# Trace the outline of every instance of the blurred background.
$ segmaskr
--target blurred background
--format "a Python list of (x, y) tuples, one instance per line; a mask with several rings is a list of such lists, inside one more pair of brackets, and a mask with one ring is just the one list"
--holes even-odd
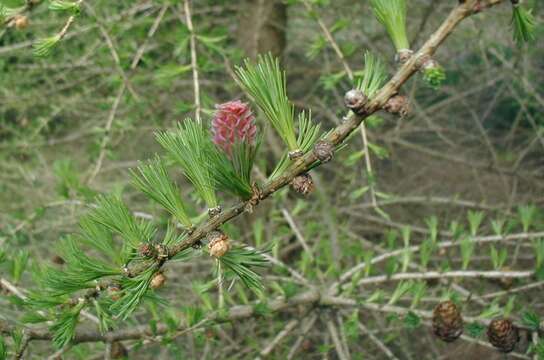
[[(183, 1), (121, 1), (89, 0), (49, 57), (39, 59), (32, 54), (35, 40), (57, 34), (69, 16), (49, 10), (46, 4), (35, 0), (31, 10), (24, 12), (27, 23), (0, 28), (0, 247), (9, 255), (0, 275), (22, 290), (33, 285), (31, 277), (17, 267), (56, 261), (55, 241), (76, 229), (79, 215), (87, 211), (97, 193), (120, 192), (131, 208), (142, 214), (165, 215), (129, 184), (128, 170), (162, 150), (154, 139), (154, 132), (171, 128), (188, 117), (195, 117), (195, 85), (191, 54), (191, 34), (194, 38), (202, 121), (211, 120), (215, 104), (235, 99), (249, 101), (233, 80), (233, 69), (246, 58), (269, 52), (279, 57), (286, 72), (289, 96), (299, 110), (309, 109), (325, 131), (339, 124), (345, 113), (343, 94), (353, 87), (348, 75), (361, 76), (364, 51), (371, 51), (385, 62), (391, 75), (397, 67), (394, 49), (386, 33), (372, 14), (367, 0), (192, 1), (190, 27)], [(468, 217), (480, 212), (483, 217), (477, 236), (493, 235), (502, 221), (504, 232), (521, 233), (543, 230), (544, 176), (544, 43), (537, 40), (519, 47), (512, 41), (511, 9), (508, 2), (463, 21), (434, 57), (445, 68), (447, 79), (439, 89), (428, 86), (417, 74), (401, 90), (410, 98), (411, 114), (402, 118), (381, 112), (366, 122), (366, 144), (358, 130), (334, 161), (313, 171), (317, 192), (304, 199), (282, 190), (249, 215), (240, 217), (226, 228), (234, 239), (258, 247), (272, 246), (272, 256), (295, 269), (318, 286), (328, 285), (365, 257), (402, 247), (404, 234), (409, 231), (411, 244), (419, 244), (429, 236), (429, 219), (437, 220), (440, 240), (449, 240), (470, 227)], [(412, 324), (391, 314), (345, 309), (336, 313), (329, 309), (317, 310), (315, 319), (296, 306), (292, 311), (250, 319), (175, 337), (167, 342), (128, 341), (129, 358), (254, 358), (296, 317), (300, 320), (286, 338), (266, 354), (271, 358), (339, 358), (326, 323), (333, 317), (352, 359), (500, 359), (504, 357), (474, 341), (462, 341), (449, 345), (437, 342), (425, 324)], [(143, 323), (176, 314), (188, 305), (203, 306), (216, 297), (214, 288), (199, 291), (214, 276), (210, 258), (167, 266), (168, 285), (161, 293), (171, 304), (164, 313), (143, 307), (131, 323)], [(515, 296), (514, 314), (530, 307), (535, 313), (544, 313), (542, 290), (537, 279), (506, 281), (466, 279), (459, 282), (469, 294), (483, 295), (483, 303), (459, 295), (467, 313), (475, 316), (495, 306), (501, 308), (510, 302), (508, 289), (530, 285)], [(420, 47), (458, 1), (409, 0), (407, 23), (413, 50)], [(269, 174), (285, 149), (272, 129), (268, 129), (257, 162), (260, 174)], [(283, 269), (264, 270), (267, 297), (273, 298), (301, 287)], [(521, 246), (502, 245), (510, 255), (501, 268), (522, 268), (535, 260), (533, 246)], [(429, 282), (420, 308), (429, 310), (455, 280)], [(459, 269), (461, 260), (457, 250), (434, 254), (430, 262), (438, 269)], [(358, 288), (353, 296), (370, 297), (380, 288), (387, 300), (397, 285), (387, 283)], [(86, 344), (69, 349), (64, 358), (90, 358), (102, 344)], [(480, 246), (470, 268), (492, 269), (489, 246)], [(0, 314), (17, 319), (20, 309), (5, 292), (0, 301)], [(235, 287), (226, 301), (232, 305), (255, 300), (253, 295)], [(43, 342), (28, 353), (29, 358), (44, 358), (56, 352)], [(532, 229), (524, 229), (519, 215), (532, 204)], [(188, 199), (195, 195), (178, 171), (175, 178)], [(532, 1), (536, 19), (542, 20), (542, 1)], [(532, 339), (523, 338), (517, 351), (525, 354)], [(25, 0), (3, 0), (7, 7), (25, 6)], [(372, 270), (376, 274), (384, 273), (391, 264), (385, 262)], [(194, 201), (193, 216), (206, 209), (204, 205)], [(221, 202), (226, 206), (235, 202), (225, 195)]]

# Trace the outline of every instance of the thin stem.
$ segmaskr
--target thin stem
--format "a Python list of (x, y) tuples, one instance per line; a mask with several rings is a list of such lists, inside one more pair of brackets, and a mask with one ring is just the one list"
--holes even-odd
[(190, 6), (190, 0), (184, 0), (184, 8), (186, 23), (188, 29), (190, 34), (190, 42), (191, 64), (193, 79), (194, 96), (195, 114), (195, 120), (199, 125), (201, 122), (200, 114), (201, 110), (200, 93), (199, 77), (197, 61), (196, 42), (196, 37), (192, 21)]

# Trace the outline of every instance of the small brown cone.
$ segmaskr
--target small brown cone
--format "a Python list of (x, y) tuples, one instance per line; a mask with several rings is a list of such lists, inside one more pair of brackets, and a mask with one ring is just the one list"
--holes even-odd
[(446, 342), (452, 342), (461, 336), (463, 329), (463, 318), (457, 306), (450, 300), (440, 303), (436, 306), (433, 312), (432, 324), (433, 332), (437, 337)]
[(329, 162), (332, 158), (334, 153), (334, 146), (332, 143), (322, 140), (320, 141), (319, 141), (314, 145), (313, 152), (317, 159), (321, 161), (323, 163)]
[(166, 281), (167, 278), (166, 277), (162, 272), (157, 272), (153, 277), (150, 284), (151, 288), (156, 289), (157, 289), (163, 286)]
[(298, 193), (305, 196), (313, 192), (315, 188), (315, 186), (312, 178), (309, 173), (304, 173), (302, 174), (297, 176), (292, 180), (291, 185), (292, 189)]
[(228, 236), (221, 231), (213, 231), (207, 234), (207, 240), (209, 241), (208, 245), (208, 249), (211, 256), (218, 258), (224, 256), (230, 249), (230, 244)]
[(13, 18), (13, 23), (16, 29), (18, 30), (22, 30), (28, 27), (29, 23), (28, 17), (24, 15), (19, 15), (21, 14), (17, 15)]
[(128, 356), (128, 352), (126, 348), (121, 342), (115, 341), (116, 342), (112, 342), (111, 347), (110, 353), (112, 359), (120, 359), (125, 358)]
[(395, 95), (389, 99), (386, 103), (383, 108), (386, 111), (393, 114), (397, 114), (403, 117), (407, 115), (410, 111), (410, 107), (408, 98), (403, 95)]
[(520, 338), (518, 329), (513, 323), (510, 319), (503, 318), (494, 319), (488, 326), (487, 335), (489, 342), (496, 348), (500, 351), (506, 353), (513, 351), (516, 345)]

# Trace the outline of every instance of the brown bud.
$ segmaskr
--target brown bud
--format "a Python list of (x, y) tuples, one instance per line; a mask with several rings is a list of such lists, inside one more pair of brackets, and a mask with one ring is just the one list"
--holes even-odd
[[(506, 290), (510, 289), (513, 285), (514, 283), (514, 279), (510, 277), (504, 277), (499, 279), (499, 283), (502, 288)], [(505, 272), (513, 270), (507, 266), (503, 267), (502, 267), (501, 271)]]
[(332, 143), (325, 141), (322, 140), (317, 142), (314, 146), (313, 151), (314, 154), (317, 158), (319, 160), (323, 163), (325, 163), (331, 160), (333, 156), (334, 152), (334, 146)]
[(383, 109), (388, 112), (394, 114), (398, 114), (403, 117), (407, 115), (410, 111), (410, 107), (408, 97), (401, 95), (393, 95), (387, 102), (384, 106)]
[(54, 264), (61, 265), (65, 264), (65, 263), (64, 259), (60, 256), (58, 255), (54, 255), (51, 260)]
[(302, 195), (307, 195), (313, 192), (315, 188), (315, 186), (312, 178), (310, 174), (306, 173), (304, 173), (297, 176), (292, 180), (291, 185), (292, 189), (298, 193)]
[(156, 289), (157, 289), (163, 286), (167, 279), (165, 275), (161, 272), (157, 272), (153, 277), (150, 284), (151, 288)]
[(107, 288), (107, 293), (111, 300), (115, 302), (116, 301), (118, 301), (121, 297), (121, 286), (118, 284), (110, 284)]
[(157, 259), (167, 259), (169, 256), (168, 248), (166, 245), (162, 244), (157, 244), (155, 247), (155, 255)]
[(213, 208), (209, 208), (208, 210), (208, 214), (210, 218), (215, 216), (221, 213), (222, 209), (220, 205), (217, 206)]
[(209, 242), (208, 244), (208, 248), (210, 256), (217, 258), (221, 257), (227, 253), (230, 249), (230, 244), (228, 236), (221, 231), (213, 231), (208, 233), (206, 237)]
[(360, 115), (364, 112), (364, 106), (367, 104), (368, 100), (367, 96), (360, 90), (356, 89), (352, 89), (346, 93), (344, 99), (346, 107), (353, 111), (355, 114)]
[(487, 335), (489, 342), (496, 348), (500, 351), (506, 353), (513, 351), (516, 345), (520, 338), (518, 329), (513, 323), (510, 319), (503, 318), (494, 319), (488, 326)]
[(463, 322), (462, 315), (454, 302), (448, 300), (440, 303), (436, 306), (433, 312), (432, 325), (433, 331), (436, 336), (446, 342), (452, 342), (461, 336), (463, 329)]
[(298, 149), (296, 150), (290, 151), (288, 154), (288, 156), (290, 160), (294, 160), (299, 158), (303, 156), (304, 154), (302, 150)]
[(155, 252), (153, 246), (149, 244), (145, 243), (140, 245), (138, 250), (140, 255), (143, 257), (148, 258), (154, 257)]
[(23, 15), (17, 14), (19, 15), (15, 15), (13, 19), (13, 23), (15, 27), (17, 30), (21, 30), (27, 28), (29, 24), (29, 21), (27, 17)]
[(111, 343), (111, 347), (110, 354), (112, 359), (119, 359), (126, 358), (128, 355), (128, 351), (124, 345), (120, 342), (116, 341)]
[(409, 60), (412, 56), (413, 55), (413, 51), (409, 49), (399, 49), (395, 56), (395, 61), (399, 63), (399, 64), (403, 64)]

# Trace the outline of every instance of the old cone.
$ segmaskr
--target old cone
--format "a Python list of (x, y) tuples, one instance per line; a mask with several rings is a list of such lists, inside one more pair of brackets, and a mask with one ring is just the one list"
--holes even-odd
[(487, 332), (487, 336), (490, 343), (501, 352), (507, 353), (511, 352), (515, 348), (516, 344), (519, 340), (519, 330), (513, 323), (510, 319), (503, 318), (494, 319), (489, 325)]
[(304, 173), (302, 174), (297, 176), (292, 180), (291, 185), (292, 189), (298, 193), (302, 195), (307, 195), (313, 192), (313, 191), (315, 187), (312, 177), (308, 173)]
[(440, 303), (436, 306), (433, 312), (432, 324), (433, 332), (437, 337), (446, 342), (452, 342), (461, 336), (463, 329), (463, 318), (457, 306), (450, 300)]
[(162, 272), (157, 272), (153, 277), (150, 284), (151, 288), (156, 289), (157, 289), (163, 286), (167, 278), (166, 277)]
[(112, 360), (113, 359), (120, 359), (125, 358), (128, 356), (128, 352), (126, 348), (121, 342), (115, 341), (116, 342), (112, 342), (111, 347), (111, 352), (110, 350)]
[(14, 17), (13, 20), (14, 25), (17, 30), (21, 30), (27, 28), (29, 21), (27, 17), (19, 14)]
[(393, 114), (397, 114), (404, 117), (410, 112), (410, 108), (409, 101), (407, 97), (402, 95), (395, 95), (388, 100), (384, 106), (383, 109), (388, 112)]
[(333, 156), (334, 150), (334, 145), (331, 143), (327, 141), (323, 140), (319, 141), (314, 145), (313, 152), (317, 159), (321, 161), (323, 163), (325, 163), (331, 160)]
[(209, 241), (208, 245), (208, 249), (211, 256), (218, 258), (224, 256), (230, 249), (230, 244), (229, 239), (227, 235), (220, 231), (211, 231), (207, 236), (208, 241)]

